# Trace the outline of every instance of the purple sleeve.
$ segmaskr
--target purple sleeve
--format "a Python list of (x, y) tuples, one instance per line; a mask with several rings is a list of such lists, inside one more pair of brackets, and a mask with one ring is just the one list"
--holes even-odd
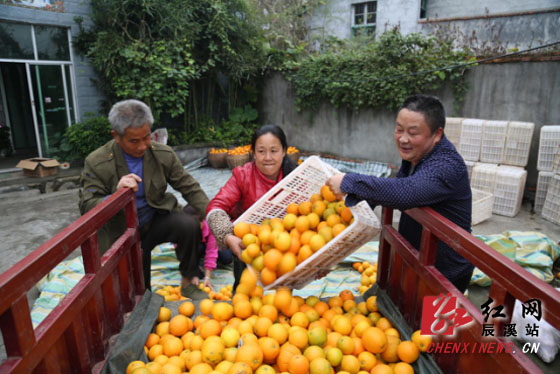
[(205, 255), (204, 264), (204, 268), (212, 271), (216, 268), (218, 253), (218, 246), (216, 240), (211, 231), (206, 221), (203, 221), (202, 230), (203, 241), (205, 242), (206, 246), (206, 250)]

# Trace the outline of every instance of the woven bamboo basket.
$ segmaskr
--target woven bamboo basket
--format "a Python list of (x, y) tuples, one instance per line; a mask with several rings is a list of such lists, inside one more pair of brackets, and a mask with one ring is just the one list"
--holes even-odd
[(231, 169), (233, 169), (238, 166), (241, 166), (250, 161), (250, 154), (246, 153), (248, 154), (238, 155), (230, 155), (228, 154), (226, 159), (227, 163), (227, 166)]
[(211, 166), (218, 169), (227, 167), (227, 156), (228, 156), (226, 152), (222, 153), (208, 153), (208, 161)]

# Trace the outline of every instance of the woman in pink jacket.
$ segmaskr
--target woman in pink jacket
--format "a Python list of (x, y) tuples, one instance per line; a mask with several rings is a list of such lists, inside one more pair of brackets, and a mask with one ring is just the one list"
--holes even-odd
[(252, 138), (251, 147), (254, 161), (233, 169), (232, 176), (208, 205), (206, 220), (217, 241), (219, 248), (230, 248), (234, 255), (234, 275), (235, 279), (234, 288), (236, 288), (245, 265), (240, 259), (243, 248), (242, 240), (234, 235), (232, 222), (236, 219), (297, 166), (287, 155), (287, 142), (286, 137), (282, 129), (275, 125), (265, 125), (255, 131)]

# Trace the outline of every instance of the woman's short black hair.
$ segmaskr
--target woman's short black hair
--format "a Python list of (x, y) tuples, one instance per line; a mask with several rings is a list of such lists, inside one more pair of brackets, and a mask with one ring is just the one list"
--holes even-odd
[(284, 151), (287, 151), (288, 146), (286, 136), (283, 130), (279, 126), (272, 124), (267, 124), (257, 129), (253, 134), (251, 144), (251, 148), (254, 153), (254, 151), (256, 146), (256, 142), (258, 138), (264, 135), (269, 133), (276, 137), (280, 142)]

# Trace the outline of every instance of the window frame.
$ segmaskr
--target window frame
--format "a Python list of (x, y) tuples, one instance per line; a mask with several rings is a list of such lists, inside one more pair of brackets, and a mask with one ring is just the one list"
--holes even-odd
[[(376, 31), (377, 15), (377, 1), (364, 1), (366, 2), (352, 3), (351, 6), (351, 30), (352, 36), (356, 36), (359, 33), (363, 33), (364, 31), (369, 35), (375, 36)], [(362, 14), (363, 20), (362, 24), (356, 24), (356, 18), (357, 14)], [(374, 19), (374, 23), (368, 23), (368, 14), (373, 14)], [(363, 13), (356, 13), (357, 7), (361, 5), (363, 6)], [(369, 12), (369, 5), (373, 3), (374, 11)]]

